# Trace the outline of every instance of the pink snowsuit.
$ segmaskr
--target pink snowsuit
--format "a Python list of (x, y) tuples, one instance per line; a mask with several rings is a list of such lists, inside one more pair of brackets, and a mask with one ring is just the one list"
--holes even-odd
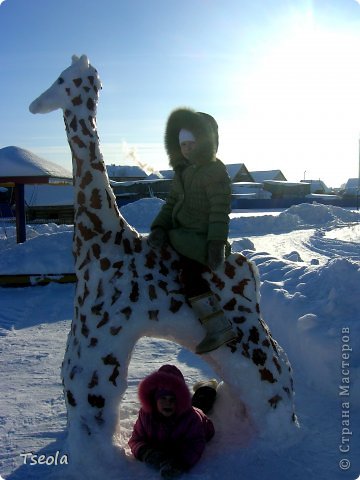
[[(206, 444), (213, 436), (215, 432), (213, 423), (201, 410), (191, 406), (191, 396), (182, 374), (177, 367), (170, 365), (164, 365), (157, 371), (147, 377), (140, 383), (138, 393), (141, 404), (141, 408), (130, 439), (129, 445), (134, 456), (139, 459), (139, 450), (143, 447), (148, 447), (164, 452), (174, 459), (184, 470), (188, 470), (200, 459)], [(156, 408), (155, 395), (158, 390), (164, 390), (172, 392), (176, 398), (176, 414), (167, 418), (158, 413)]]

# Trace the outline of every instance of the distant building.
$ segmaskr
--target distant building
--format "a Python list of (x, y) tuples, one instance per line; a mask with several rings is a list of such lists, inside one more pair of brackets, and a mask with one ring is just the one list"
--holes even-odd
[(226, 164), (225, 166), (227, 170), (229, 176), (231, 180), (231, 182), (252, 182), (255, 180), (249, 172), (244, 163), (240, 163), (238, 164)]
[(175, 171), (171, 169), (166, 169), (168, 170), (160, 170), (159, 174), (160, 173), (164, 179), (169, 179), (167, 180), (173, 179)]
[(269, 199), (273, 195), (268, 191), (264, 190), (262, 183), (250, 182), (236, 182), (232, 184), (232, 196), (233, 200), (254, 199)]
[(145, 171), (138, 166), (134, 165), (135, 166), (121, 165), (117, 165), (111, 164), (113, 165), (106, 165), (107, 170), (109, 178), (115, 181), (121, 181), (142, 180), (147, 179), (148, 176)]
[(286, 178), (281, 171), (282, 170), (269, 170), (265, 171), (251, 171), (250, 173), (254, 180), (253, 181), (262, 183), (267, 180), (285, 181), (287, 180)]
[(310, 192), (310, 184), (301, 182), (293, 182), (273, 180), (265, 180), (263, 183), (263, 187), (265, 191), (271, 192), (273, 199), (282, 198), (305, 198)]
[(320, 179), (318, 180), (301, 180), (302, 183), (306, 183), (310, 184), (310, 193), (319, 194), (329, 194), (331, 193), (331, 189), (327, 187), (325, 183), (321, 180)]
[(350, 178), (345, 185), (344, 189), (342, 193), (344, 197), (350, 197), (359, 195), (360, 193), (359, 189), (360, 183), (358, 178)]

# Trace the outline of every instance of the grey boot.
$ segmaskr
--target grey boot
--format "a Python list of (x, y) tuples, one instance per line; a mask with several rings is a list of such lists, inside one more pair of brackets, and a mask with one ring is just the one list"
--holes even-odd
[(205, 294), (190, 298), (189, 300), (192, 307), (198, 316), (202, 324), (205, 328), (206, 334), (204, 338), (196, 347), (196, 353), (200, 354), (212, 351), (216, 349), (220, 346), (236, 338), (237, 334), (233, 331), (231, 323), (226, 317), (215, 296), (211, 291)]

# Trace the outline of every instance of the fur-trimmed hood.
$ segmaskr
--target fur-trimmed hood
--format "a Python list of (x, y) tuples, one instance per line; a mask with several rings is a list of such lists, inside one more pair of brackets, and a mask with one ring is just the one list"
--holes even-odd
[(191, 395), (180, 370), (175, 365), (163, 365), (159, 370), (144, 378), (140, 383), (138, 389), (138, 395), (142, 408), (146, 413), (150, 413), (154, 411), (156, 393), (161, 390), (171, 391), (176, 396), (176, 414), (178, 415), (183, 413), (191, 408)]
[(218, 127), (217, 123), (213, 117), (205, 113), (195, 111), (189, 108), (184, 108), (175, 109), (170, 115), (166, 124), (165, 137), (165, 146), (169, 159), (170, 166), (175, 170), (185, 168), (189, 163), (182, 154), (179, 143), (179, 131), (183, 128), (192, 132), (196, 139), (196, 147), (191, 154), (197, 164), (206, 164), (216, 161), (216, 154), (218, 147)]

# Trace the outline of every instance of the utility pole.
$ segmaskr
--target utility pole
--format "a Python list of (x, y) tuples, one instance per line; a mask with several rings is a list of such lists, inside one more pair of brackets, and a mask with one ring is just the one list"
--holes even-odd
[(360, 187), (360, 136), (359, 138), (359, 142), (358, 155), (359, 159), (358, 172), (358, 177), (357, 194), (357, 210), (359, 210), (359, 205)]

